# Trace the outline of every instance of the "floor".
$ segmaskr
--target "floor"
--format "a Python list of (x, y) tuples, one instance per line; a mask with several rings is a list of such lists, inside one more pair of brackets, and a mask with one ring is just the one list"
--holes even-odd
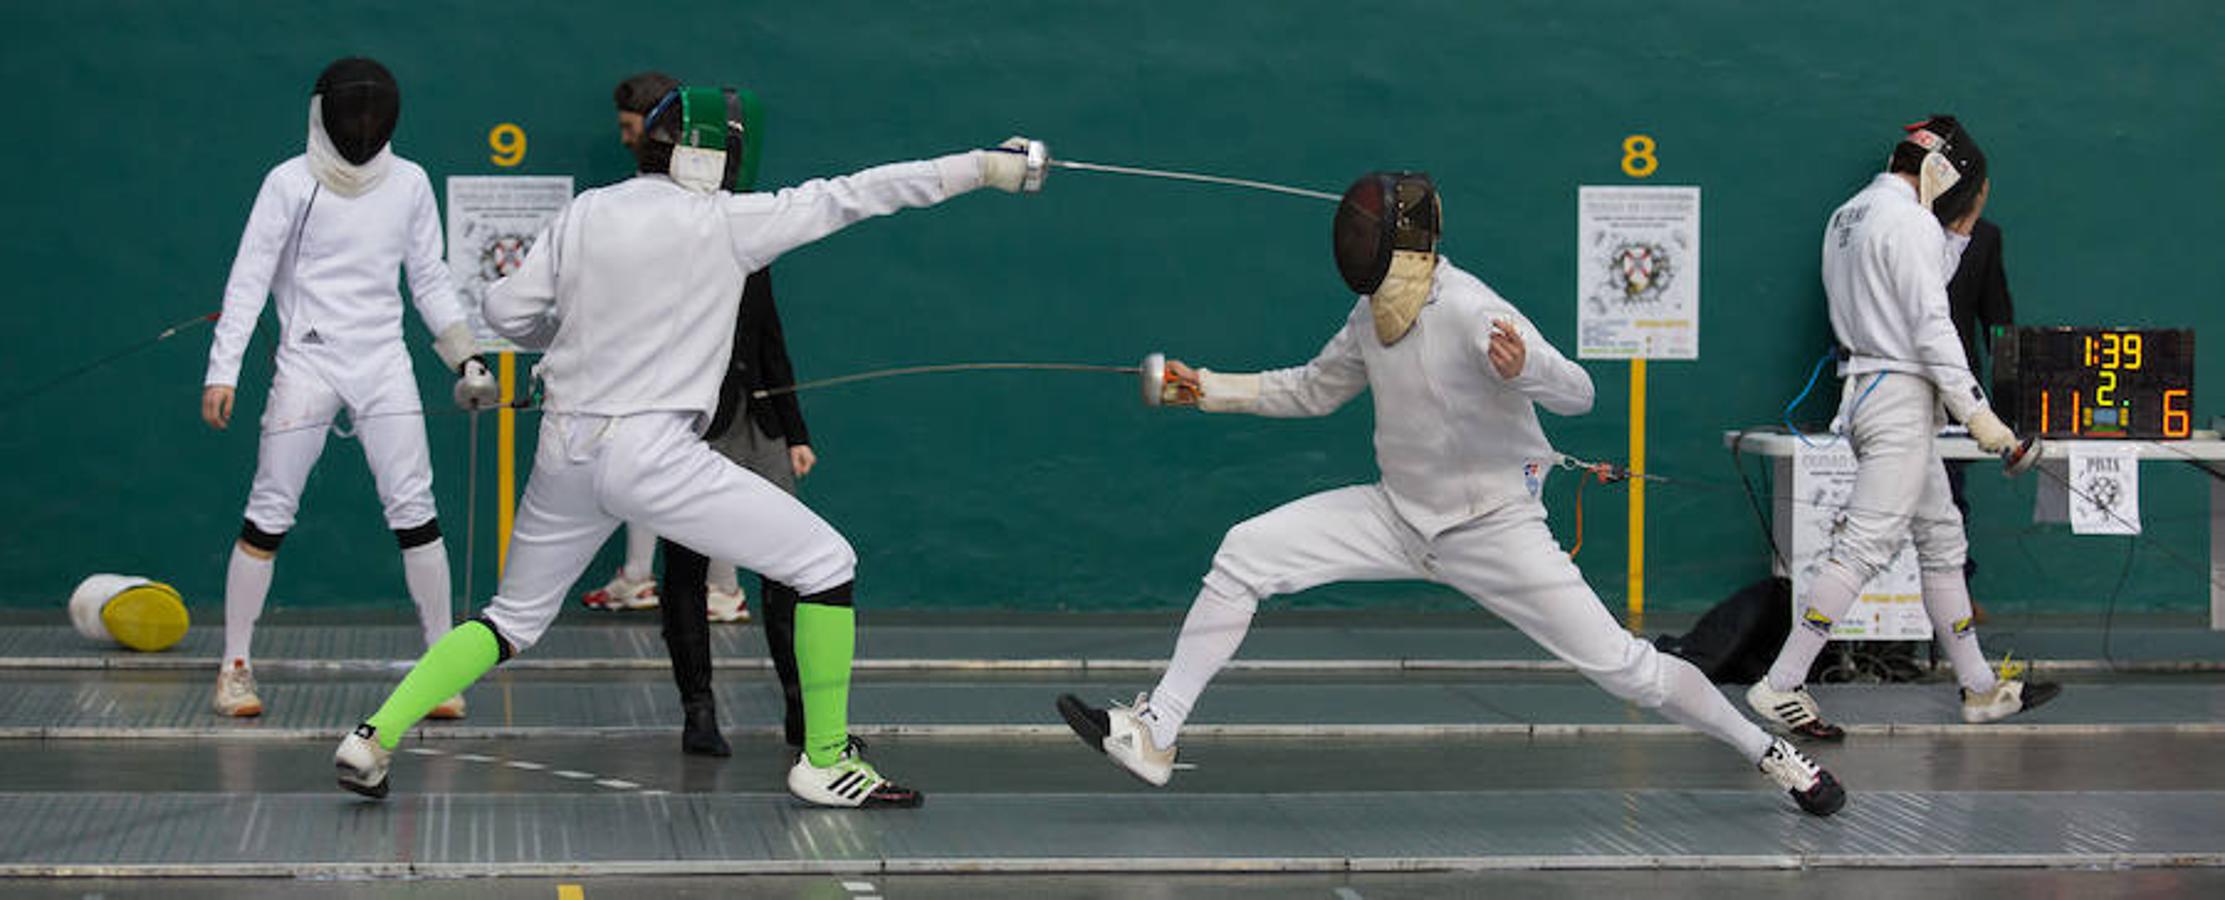
[(31, 896), (598, 896), (933, 897), (1322, 896), (1326, 897), (1555, 896), (1641, 889), (1680, 897), (1782, 889), (1823, 896), (1889, 896), (1946, 888), (1977, 896), (2225, 893), (2225, 752), (2225, 636), (2179, 622), (2005, 624), (1988, 639), (2067, 685), (2061, 700), (2000, 727), (1963, 726), (1945, 672), (1917, 684), (1820, 686), (1818, 698), (1854, 732), (1846, 744), (1811, 748), (1853, 791), (1849, 808), (1829, 821), (1805, 817), (1732, 753), (1607, 696), (1480, 618), (1301, 616), (1261, 628), (1197, 712), (1174, 783), (1157, 791), (1132, 780), (1066, 734), (1050, 703), (1063, 690), (1108, 700), (1148, 687), (1176, 624), (1166, 616), (1083, 621), (892, 617), (867, 624), (851, 715), (884, 772), (929, 793), (924, 809), (873, 813), (802, 808), (782, 793), (776, 697), (753, 629), (722, 631), (721, 707), (738, 752), (725, 761), (678, 754), (676, 705), (652, 620), (615, 614), (567, 628), (471, 690), (471, 718), (422, 728), (405, 743), (387, 802), (365, 802), (332, 787), (328, 756), (336, 736), (378, 703), (413, 648), (409, 628), (378, 623), (274, 623), (257, 638), (268, 714), (253, 722), (223, 721), (204, 711), (215, 654), (204, 633), (163, 655), (110, 654), (50, 625), (0, 629), (0, 894)]

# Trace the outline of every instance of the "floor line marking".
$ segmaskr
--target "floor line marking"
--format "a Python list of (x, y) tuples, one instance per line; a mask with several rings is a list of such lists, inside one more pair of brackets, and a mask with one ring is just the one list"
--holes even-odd
[(590, 780), (596, 777), (591, 773), (572, 770), (557, 770), (550, 773), (558, 777), (574, 780)]
[(508, 766), (519, 769), (531, 771), (541, 771), (547, 768), (544, 764), (522, 760), (512, 760), (507, 763)]
[(844, 889), (853, 893), (871, 893), (876, 891), (875, 887), (871, 882), (848, 881), (843, 881), (842, 885)]
[(614, 778), (608, 778), (595, 781), (597, 785), (608, 788), (620, 790), (632, 790), (640, 787), (637, 783)]
[(474, 753), (461, 753), (454, 756), (457, 760), (468, 762), (492, 762), (495, 758), (487, 755)]
[(1334, 895), (1340, 900), (1364, 900), (1361, 894), (1355, 890), (1349, 887), (1340, 887), (1334, 890)]

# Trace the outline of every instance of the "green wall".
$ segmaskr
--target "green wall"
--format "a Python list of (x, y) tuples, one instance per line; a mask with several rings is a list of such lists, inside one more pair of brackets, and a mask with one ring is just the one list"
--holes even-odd
[[(1657, 182), (1705, 188), (1703, 360), (1652, 367), (1652, 468), (1687, 481), (1651, 492), (1650, 593), (1656, 608), (1696, 609), (1765, 572), (1765, 549), (1717, 434), (1773, 420), (1828, 337), (1815, 263), (1823, 216), (1876, 170), (1900, 124), (1936, 110), (1960, 113), (1991, 155), (2013, 286), (2026, 321), (2195, 326), (2209, 348), (2225, 343), (2225, 317), (2210, 288), (2224, 178), (2225, 8), (2213, 3), (1764, 4), (1199, 2), (685, 4), (640, 0), (625, 4), (9, 4), (0, 14), (8, 140), (0, 142), (8, 341), (0, 384), (22, 387), (216, 306), (245, 212), (264, 170), (301, 147), (307, 87), (326, 60), (355, 52), (384, 59), (404, 85), (398, 149), (434, 174), (572, 174), (583, 187), (625, 176), (607, 98), (617, 77), (647, 67), (757, 88), (775, 114), (763, 180), (773, 185), (1030, 134), (1075, 159), (1187, 168), (1335, 189), (1369, 167), (1427, 167), (1447, 193), (1449, 255), (1523, 307), (1562, 348), (1572, 347), (1576, 186), (1622, 183), (1620, 141), (1641, 131), (1660, 142)], [(1306, 423), (1145, 411), (1125, 379), (991, 374), (880, 382), (813, 394), (805, 401), (823, 461), (805, 495), (861, 548), (864, 603), (910, 607), (1159, 608), (1184, 605), (1226, 526), (1301, 493), (1371, 478), (1367, 403)], [(1327, 205), (1280, 196), (1058, 172), (1040, 197), (979, 196), (865, 225), (783, 259), (775, 271), (792, 348), (807, 378), (904, 363), (973, 360), (1130, 361), (1153, 349), (1229, 369), (1300, 363), (1330, 334), (1348, 303), (1326, 255)], [(254, 428), (211, 433), (195, 412), (209, 333), (203, 328), (0, 412), (1, 605), (49, 606), (93, 570), (154, 574), (213, 606), (253, 463)], [(332, 441), (278, 570), (277, 609), (400, 598), (400, 568), (355, 443)], [(2100, 609), (2125, 561), (2126, 543), (2030, 526), (2032, 480), (1976, 479), (1979, 597), (1995, 609)], [(2203, 608), (2205, 480), (2181, 467), (2147, 468), (2146, 529), (2120, 609)], [(1610, 460), (1624, 453), (1628, 367), (1593, 363), (1600, 401), (1590, 416), (1546, 423), (1563, 451)], [(1621, 604), (1625, 547), (1620, 488), (1591, 488), (1583, 566), (1606, 600)], [(462, 562), (464, 418), (441, 414), (429, 423), (452, 552)], [(1447, 591), (1400, 586), (1320, 590), (1300, 602), (1457, 606)], [(489, 162), (488, 129), (508, 120), (529, 134), (525, 164), (501, 171)], [(243, 380), (241, 420), (252, 424), (269, 382), (267, 322)], [(413, 314), (409, 327), (429, 408), (446, 408), (446, 386)], [(2196, 422), (2220, 412), (2219, 356), (2205, 354)], [(1570, 479), (1548, 487), (1558, 532), (1570, 539)], [(481, 596), (492, 582), (491, 540), (482, 539)]]

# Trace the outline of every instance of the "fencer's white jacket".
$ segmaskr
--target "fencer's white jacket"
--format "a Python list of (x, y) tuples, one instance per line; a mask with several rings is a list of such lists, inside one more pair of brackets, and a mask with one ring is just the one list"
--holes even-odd
[[(1400, 515), (1426, 538), (1515, 502), (1533, 500), (1558, 456), (1540, 428), (1536, 406), (1567, 417), (1590, 411), (1595, 390), (1588, 372), (1555, 349), (1525, 316), (1483, 282), (1440, 256), (1431, 293), (1410, 332), (1387, 348), (1377, 338), (1368, 299), (1359, 299), (1342, 327), (1307, 365), (1258, 373), (1257, 397), (1215, 398), (1216, 386), (1228, 376), (1206, 376), (1203, 409), (1283, 417), (1325, 416), (1365, 390), (1374, 393), (1374, 443), (1383, 485)], [(1525, 366), (1515, 379), (1503, 379), (1492, 366), (1488, 353), (1494, 319), (1508, 319), (1519, 330), (1526, 348)]]
[(1838, 366), (1842, 378), (1877, 372), (1903, 372), (1930, 381), (1948, 412), (1958, 422), (1989, 406), (1967, 363), (1962, 344), (1952, 322), (1946, 290), (1949, 272), (1943, 268), (1949, 249), (1945, 230), (1930, 211), (1920, 205), (1916, 189), (1900, 176), (1886, 172), (1834, 211), (1827, 225), (1822, 250), (1822, 276), (1827, 295), (1830, 320), (1838, 343), (1852, 354)]
[(396, 272), (406, 272), (412, 300), (425, 325), (436, 335), (464, 320), (444, 256), (439, 211), (428, 177), (420, 166), (396, 155), (387, 176), (367, 192), (351, 198), (320, 187), (303, 156), (296, 156), (271, 169), (257, 194), (228, 279), (203, 384), (236, 386), (242, 358), (267, 298), (274, 298), (280, 329), (277, 357), (280, 365), (310, 364), (354, 405), (386, 386), (360, 383), (392, 370), (390, 353), (408, 357), (402, 341), (402, 304)]
[(980, 164), (972, 154), (956, 154), (935, 160), (892, 164), (767, 193), (703, 193), (685, 189), (663, 174), (639, 175), (623, 183), (582, 192), (550, 221), (517, 271), (489, 289), (484, 309), (489, 327), (528, 349), (547, 350), (536, 370), (543, 382), (543, 407), (550, 412), (618, 417), (652, 411), (693, 411), (706, 425), (718, 401), (745, 278), (783, 254), (866, 218), (934, 204), (981, 186)]

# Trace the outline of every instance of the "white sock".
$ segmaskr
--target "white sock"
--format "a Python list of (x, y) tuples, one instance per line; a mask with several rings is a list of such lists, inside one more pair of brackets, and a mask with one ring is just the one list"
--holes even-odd
[[(1852, 573), (1836, 562), (1826, 562), (1811, 583), (1809, 597), (1766, 677), (1768, 685), (1776, 691), (1789, 691), (1803, 683), (1815, 659), (1828, 642), (1831, 625), (1843, 616), (1859, 597), (1861, 584)], [(1824, 621), (1816, 622), (1810, 617), (1811, 612), (1820, 615)]]
[(1923, 601), (1933, 625), (1935, 641), (1946, 653), (1962, 686), (1974, 694), (1990, 692), (1996, 687), (1998, 679), (1995, 672), (1985, 659), (1972, 622), (1972, 605), (1961, 570), (1925, 570), (1920, 574)]
[(1179, 731), (1207, 684), (1230, 661), (1244, 639), (1258, 601), (1247, 594), (1227, 595), (1208, 585), (1201, 590), (1187, 616), (1166, 672), (1150, 695), (1150, 722), (1154, 743), (1161, 748), (1174, 747)]
[(739, 576), (735, 565), (729, 561), (713, 559), (709, 564), (707, 584), (710, 590), (731, 594), (740, 591)]
[(255, 557), (235, 544), (228, 565), (225, 592), (225, 662), (250, 659), (250, 647), (254, 627), (262, 612), (273, 575), (275, 560)]
[(628, 523), (626, 530), (626, 552), (621, 574), (629, 581), (643, 581), (651, 578), (654, 561), (654, 554), (658, 537), (653, 531), (636, 524)]
[(1659, 711), (1666, 718), (1715, 738), (1733, 747), (1751, 763), (1757, 763), (1771, 744), (1771, 738), (1766, 732), (1739, 712), (1694, 665), (1683, 659), (1663, 653), (1660, 658), (1668, 692)]
[(452, 628), (452, 588), (449, 564), (443, 540), (437, 539), (402, 551), (405, 579), (410, 594), (415, 604), (428, 649)]

